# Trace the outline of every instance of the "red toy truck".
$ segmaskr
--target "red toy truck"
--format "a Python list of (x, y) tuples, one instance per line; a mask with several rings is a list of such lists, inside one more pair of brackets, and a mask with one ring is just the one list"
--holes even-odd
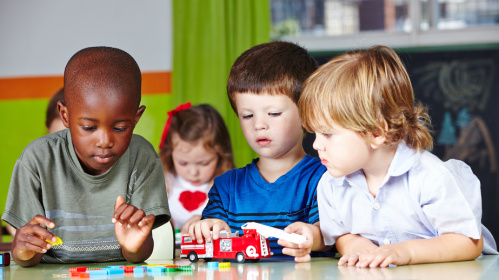
[(268, 239), (258, 233), (256, 229), (243, 229), (243, 236), (239, 236), (239, 232), (231, 233), (220, 233), (220, 239), (210, 241), (199, 244), (188, 235), (183, 235), (181, 242), (181, 252), (180, 257), (187, 258), (192, 262), (197, 262), (200, 257), (208, 260), (212, 258), (231, 259), (236, 259), (238, 263), (243, 263), (247, 260), (257, 261), (262, 258), (267, 258), (272, 256), (272, 252), (270, 252)]

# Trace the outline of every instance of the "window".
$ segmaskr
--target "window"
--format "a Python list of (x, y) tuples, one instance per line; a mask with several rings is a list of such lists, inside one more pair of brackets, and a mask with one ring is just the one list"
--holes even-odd
[(228, 252), (232, 251), (232, 240), (230, 239), (220, 239), (220, 251), (223, 252)]
[(474, 26), (490, 26), (499, 24), (499, 1), (495, 0), (423, 0), (421, 3), (421, 30), (427, 30), (431, 28), (442, 29), (459, 29)]
[(318, 50), (325, 50), (346, 49), (369, 46), (375, 44), (384, 44), (394, 47), (402, 47), (481, 43), (499, 43), (499, 0), (344, 0), (271, 0), (271, 9), (273, 26), (272, 31), (272, 39), (283, 39), (300, 43), (311, 51)]

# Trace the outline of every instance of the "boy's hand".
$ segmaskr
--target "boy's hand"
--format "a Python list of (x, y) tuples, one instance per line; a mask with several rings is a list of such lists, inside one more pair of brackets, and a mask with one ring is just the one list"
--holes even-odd
[(278, 240), (278, 244), (285, 247), (282, 251), (283, 253), (291, 256), (295, 256), (295, 262), (308, 262), (311, 260), (310, 253), (314, 244), (314, 235), (316, 230), (320, 230), (314, 225), (308, 224), (301, 222), (295, 222), (284, 229), (285, 232), (290, 233), (294, 233), (299, 234), (306, 237), (306, 241), (300, 244), (297, 244), (281, 239)]
[(211, 237), (210, 232), (212, 232), (213, 238), (216, 241), (219, 237), (219, 232), (222, 230), (226, 230), (227, 232), (231, 232), (231, 229), (225, 221), (218, 219), (205, 219), (194, 223), (189, 226), (189, 234), (192, 239), (196, 239), (198, 243), (203, 243), (203, 237), (207, 241), (211, 241)]
[(373, 250), (365, 251), (343, 256), (340, 259), (338, 263), (339, 266), (346, 264), (349, 266), (355, 265), (360, 268), (364, 268), (368, 267), (372, 268), (379, 267), (387, 267), (391, 264), (400, 265), (406, 265), (410, 263), (410, 254), (404, 250), (404, 246), (401, 246), (399, 242), (398, 244), (394, 244), (381, 246)]
[(201, 220), (201, 216), (199, 215), (194, 215), (186, 221), (183, 225), (181, 229), (181, 233), (184, 234), (188, 233), (190, 225), (195, 223)]
[(49, 240), (55, 243), (56, 241), (56, 236), (41, 226), (43, 225), (49, 228), (54, 228), (55, 224), (49, 219), (41, 215), (37, 215), (29, 222), (18, 230), (17, 231), (14, 239), (12, 248), (13, 250), (13, 257), (18, 260), (24, 261), (32, 259), (37, 253), (45, 254), (52, 246), (45, 240)]
[(342, 255), (338, 262), (338, 266), (342, 266), (346, 264), (348, 266), (353, 266), (357, 264), (359, 260), (360, 256), (358, 256), (362, 253), (354, 253), (350, 254)]
[(151, 214), (146, 216), (144, 211), (126, 203), (125, 203), (123, 198), (120, 194), (117, 199), (114, 208), (115, 210), (112, 221), (115, 225), (115, 233), (121, 247), (125, 250), (131, 253), (137, 253), (139, 251), (146, 240), (151, 233), (152, 228), (155, 218), (155, 216)]

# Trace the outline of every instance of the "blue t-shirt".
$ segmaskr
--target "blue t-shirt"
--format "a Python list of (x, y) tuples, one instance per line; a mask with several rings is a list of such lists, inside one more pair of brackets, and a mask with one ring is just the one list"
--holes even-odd
[[(256, 165), (257, 159), (243, 168), (230, 170), (214, 179), (214, 184), (208, 195), (209, 201), (203, 212), (202, 219), (213, 218), (224, 220), (230, 227), (232, 232), (238, 231), (242, 234), (241, 226), (248, 222), (255, 222), (282, 229), (291, 224), (299, 221), (312, 224), (319, 221), (317, 198), (317, 185), (326, 168), (321, 164), (319, 159), (307, 155), (287, 173), (278, 178), (275, 182), (269, 183), (262, 177)], [(282, 246), (278, 245), (276, 238), (269, 238), (270, 248), (276, 257), (282, 254)]]

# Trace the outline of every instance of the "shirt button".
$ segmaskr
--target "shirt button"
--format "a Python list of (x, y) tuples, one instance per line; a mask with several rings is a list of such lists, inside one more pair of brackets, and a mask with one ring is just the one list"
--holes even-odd
[(389, 245), (391, 243), (389, 239), (385, 238), (383, 241), (384, 246), (385, 245)]
[(380, 208), (380, 205), (377, 201), (376, 203), (374, 203), (373, 207), (376, 211), (377, 210)]

